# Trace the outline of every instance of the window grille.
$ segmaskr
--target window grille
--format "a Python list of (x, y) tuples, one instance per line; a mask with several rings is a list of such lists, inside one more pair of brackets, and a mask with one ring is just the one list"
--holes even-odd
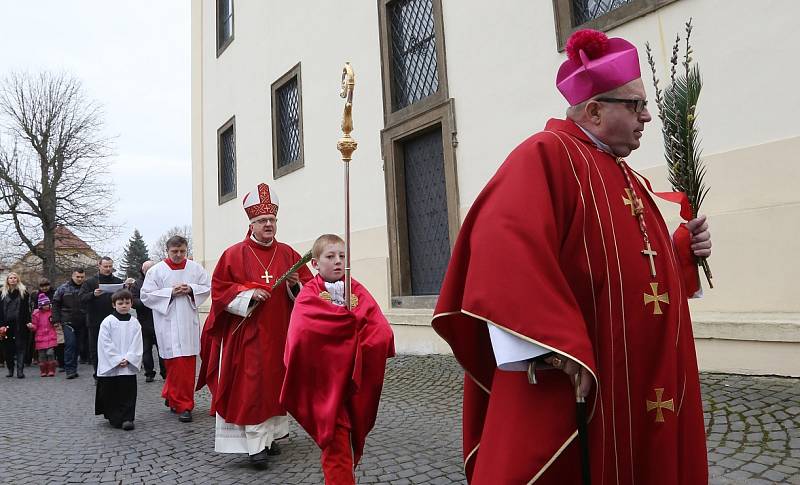
[(235, 134), (235, 126), (232, 119), (221, 128), (218, 139), (219, 175), (219, 201), (221, 203), (236, 197), (236, 191)]
[(393, 83), (392, 103), (394, 110), (398, 110), (435, 93), (439, 87), (439, 80), (436, 47), (436, 39), (432, 0), (398, 0), (388, 5), (391, 40), (392, 85)]
[(572, 21), (574, 26), (577, 26), (598, 18), (620, 7), (632, 2), (632, 0), (572, 0), (572, 13), (573, 17)]
[(278, 89), (276, 94), (278, 105), (278, 118), (279, 130), (277, 166), (281, 168), (285, 167), (291, 163), (299, 160), (301, 155), (298, 91), (297, 77), (293, 77), (288, 82)]

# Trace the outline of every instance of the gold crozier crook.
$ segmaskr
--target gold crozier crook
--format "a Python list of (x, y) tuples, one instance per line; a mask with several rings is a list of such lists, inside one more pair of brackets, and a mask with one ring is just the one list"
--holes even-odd
[(349, 163), (358, 144), (350, 135), (353, 129), (352, 110), (352, 105), (355, 80), (353, 69), (348, 61), (344, 67), (342, 72), (340, 97), (345, 98), (345, 103), (341, 128), (344, 135), (337, 141), (337, 148), (341, 153), (341, 158), (344, 163), (345, 173), (345, 266), (345, 303), (348, 309), (352, 309), (350, 263), (351, 259), (350, 248), (350, 203), (349, 180)]

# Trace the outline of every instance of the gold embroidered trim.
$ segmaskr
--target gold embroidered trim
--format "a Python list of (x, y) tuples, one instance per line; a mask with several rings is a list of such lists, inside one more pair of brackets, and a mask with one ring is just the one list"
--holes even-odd
[[(332, 303), (332, 298), (331, 294), (327, 291), (323, 291), (319, 293), (319, 297), (323, 300)], [(351, 305), (350, 305), (351, 309), (355, 309), (359, 303), (359, 299), (355, 294), (351, 294), (351, 299), (350, 297)]]

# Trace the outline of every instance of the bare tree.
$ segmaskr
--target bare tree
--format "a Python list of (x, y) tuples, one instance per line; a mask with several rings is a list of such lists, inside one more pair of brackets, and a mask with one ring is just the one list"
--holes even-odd
[(99, 105), (87, 97), (79, 80), (65, 73), (42, 72), (38, 74), (11, 73), (0, 84), (0, 131), (0, 185), (0, 225), (11, 226), (18, 247), (28, 250), (41, 260), (44, 275), (52, 279), (68, 264), (56, 252), (57, 226), (64, 226), (79, 234), (87, 242), (107, 239), (116, 229), (108, 216), (113, 203), (112, 188), (108, 175), (111, 142), (103, 133), (103, 113)]
[(193, 254), (192, 249), (192, 229), (191, 225), (184, 225), (182, 226), (173, 226), (160, 236), (150, 247), (151, 259), (158, 261), (163, 260), (166, 256), (166, 243), (169, 238), (176, 235), (180, 235), (187, 239), (188, 243), (188, 254), (187, 256), (191, 258)]

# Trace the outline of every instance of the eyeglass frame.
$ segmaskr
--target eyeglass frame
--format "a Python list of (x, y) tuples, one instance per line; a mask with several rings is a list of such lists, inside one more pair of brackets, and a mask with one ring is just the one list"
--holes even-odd
[(622, 103), (632, 105), (635, 113), (640, 114), (646, 109), (648, 101), (645, 99), (632, 99), (620, 98), (603, 97), (594, 99), (594, 101), (616, 103)]

